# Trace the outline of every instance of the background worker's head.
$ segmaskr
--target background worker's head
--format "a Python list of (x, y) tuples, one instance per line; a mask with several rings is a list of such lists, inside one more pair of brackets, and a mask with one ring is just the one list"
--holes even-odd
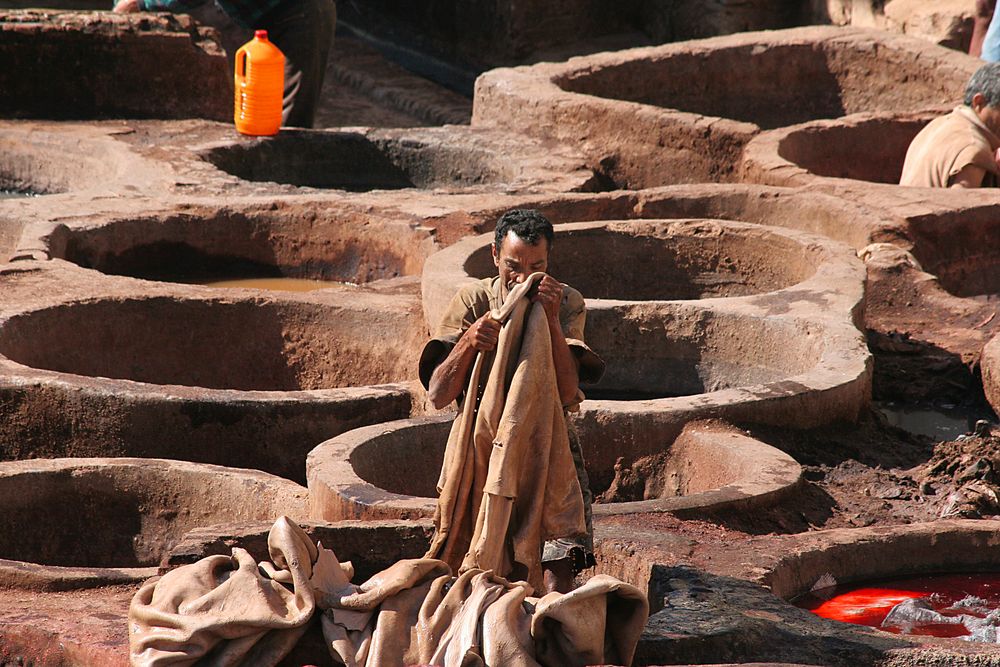
[(991, 62), (980, 67), (970, 79), (965, 92), (964, 103), (973, 109), (977, 115), (992, 132), (1000, 137), (1000, 63)]
[(508, 291), (516, 284), (523, 282), (531, 273), (547, 271), (549, 251), (554, 237), (552, 224), (539, 211), (532, 209), (514, 209), (503, 214), (497, 222), (492, 252), (494, 263), (497, 267), (502, 284)]

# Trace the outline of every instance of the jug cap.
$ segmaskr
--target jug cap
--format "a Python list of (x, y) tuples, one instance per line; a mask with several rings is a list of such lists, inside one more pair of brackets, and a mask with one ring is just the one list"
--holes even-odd
[(268, 34), (267, 30), (256, 30), (254, 34), (255, 38), (266, 40), (268, 39)]

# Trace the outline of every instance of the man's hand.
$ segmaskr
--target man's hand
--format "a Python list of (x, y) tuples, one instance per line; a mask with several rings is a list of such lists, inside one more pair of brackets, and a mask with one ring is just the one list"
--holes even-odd
[(498, 339), (501, 328), (501, 324), (492, 318), (490, 313), (488, 312), (478, 319), (464, 334), (473, 348), (479, 351), (488, 352), (494, 350), (498, 343)]
[(136, 13), (141, 11), (139, 4), (139, 0), (121, 0), (113, 7), (113, 12), (120, 13)]
[(536, 286), (534, 296), (530, 299), (534, 303), (541, 303), (549, 319), (558, 322), (560, 307), (563, 295), (563, 285), (550, 276), (546, 274)]

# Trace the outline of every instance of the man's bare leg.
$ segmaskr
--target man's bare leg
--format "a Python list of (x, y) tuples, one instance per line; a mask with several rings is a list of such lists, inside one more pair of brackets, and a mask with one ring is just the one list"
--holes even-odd
[(559, 560), (543, 562), (543, 577), (546, 593), (556, 592), (563, 593), (567, 593), (571, 591), (573, 587), (575, 577), (571, 558), (564, 558)]

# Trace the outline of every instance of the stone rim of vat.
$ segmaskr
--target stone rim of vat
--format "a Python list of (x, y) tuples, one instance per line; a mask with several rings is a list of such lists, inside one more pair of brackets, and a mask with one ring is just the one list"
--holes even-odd
[(744, 539), (737, 550), (726, 542), (691, 546), (691, 553), (684, 553), (688, 540), (659, 539), (651, 530), (639, 537), (640, 523), (599, 523), (596, 549), (600, 572), (644, 583), (656, 611), (651, 617), (646, 650), (657, 658), (645, 658), (651, 664), (661, 662), (669, 655), (684, 650), (694, 663), (711, 662), (693, 656), (718, 656), (722, 650), (728, 658), (760, 659), (766, 654), (778, 659), (792, 657), (789, 643), (780, 654), (770, 650), (779, 635), (787, 642), (804, 642), (802, 652), (814, 662), (814, 656), (828, 655), (830, 644), (839, 645), (838, 656), (866, 665), (875, 655), (893, 664), (946, 666), (970, 663), (995, 664), (1000, 647), (917, 635), (902, 636), (863, 626), (823, 619), (788, 602), (810, 589), (822, 575), (831, 574), (838, 582), (846, 584), (896, 576), (998, 571), (996, 520), (939, 519), (914, 524), (832, 529), (793, 534), (752, 535)]
[[(98, 273), (61, 260), (47, 262), (16, 262), (0, 270), (0, 275), (41, 276), (42, 283), (33, 282), (21, 287), (8, 284), (9, 301), (0, 311), (0, 331), (16, 326), (20, 318), (30, 319), (63, 308), (94, 308), (106, 303), (110, 308), (119, 303), (160, 303), (168, 307), (191, 305), (197, 308), (244, 309), (252, 307), (263, 307), (295, 313), (297, 308), (328, 310), (334, 312), (353, 310), (363, 313), (378, 311), (399, 313), (400, 303), (409, 303), (409, 308), (417, 308), (413, 295), (365, 293), (363, 300), (333, 290), (323, 294), (270, 292), (248, 289), (221, 290), (213, 288), (173, 283), (161, 283)], [(23, 376), (38, 375), (102, 389), (121, 383), (121, 389), (135, 393), (160, 393), (172, 397), (182, 397), (196, 391), (200, 398), (235, 399), (251, 402), (280, 399), (287, 394), (289, 400), (336, 395), (377, 387), (406, 388), (413, 382), (385, 382), (324, 388), (270, 389), (243, 389), (148, 381), (48, 369), (12, 358), (0, 351), (0, 365), (10, 374)], [(74, 285), (66, 284), (75, 280), (80, 281)]]
[(986, 568), (1000, 568), (1000, 560), (995, 553), (999, 540), (994, 521), (965, 519), (939, 519), (913, 524), (833, 529), (775, 537), (775, 546), (767, 550), (748, 548), (746, 561), (739, 564), (740, 571), (734, 574), (765, 585), (780, 597), (787, 600), (807, 592), (823, 574), (829, 573), (840, 583), (853, 583), (890, 577), (968, 571), (982, 571)]
[[(853, 46), (858, 53), (899, 52), (908, 60), (934, 63), (933, 72), (949, 72), (955, 83), (954, 97), (961, 97), (961, 88), (978, 66), (978, 60), (911, 37), (869, 29), (828, 26), (810, 26), (783, 30), (744, 33), (572, 58), (562, 63), (545, 63), (514, 68), (500, 68), (486, 73), (477, 80), (472, 126), (522, 127), (530, 133), (570, 141), (584, 140), (592, 145), (587, 159), (635, 189), (677, 182), (726, 181), (736, 180), (742, 148), (761, 128), (753, 123), (565, 90), (560, 84), (608, 68), (625, 66), (644, 59), (658, 60), (684, 53), (704, 58), (715, 49), (761, 49), (801, 44), (831, 49), (839, 45)], [(621, 127), (632, 128), (630, 140), (621, 138)], [(664, 180), (671, 171), (677, 171), (676, 180)], [(680, 146), (676, 155), (663, 147)]]
[[(0, 480), (20, 475), (45, 474), (68, 474), (72, 479), (87, 473), (106, 473), (118, 470), (131, 471), (141, 479), (146, 475), (168, 475), (172, 473), (207, 476), (215, 483), (225, 480), (238, 488), (256, 484), (259, 490), (265, 487), (275, 490), (272, 502), (281, 504), (280, 514), (287, 514), (294, 519), (306, 519), (308, 504), (308, 490), (294, 482), (261, 471), (167, 459), (136, 458), (124, 457), (120, 458), (74, 458), (34, 459), (0, 462)], [(125, 584), (136, 584), (158, 573), (159, 566), (117, 567), (59, 566), (12, 559), (0, 559), (0, 585), (10, 588), (51, 591), (73, 590)], [(180, 541), (191, 529), (176, 536)], [(170, 552), (168, 548), (160, 555), (165, 559)], [(254, 496), (258, 503), (262, 497), (258, 491)]]
[[(812, 140), (830, 145), (824, 135), (840, 132), (876, 131), (885, 124), (902, 124), (919, 126), (913, 134), (933, 119), (948, 114), (958, 103), (957, 99), (955, 104), (929, 107), (925, 109), (906, 112), (862, 112), (835, 119), (821, 119), (761, 132), (746, 144), (740, 168), (740, 180), (744, 182), (781, 187), (809, 187), (836, 192), (847, 190), (870, 190), (877, 193), (894, 192), (903, 197), (912, 192), (923, 198), (929, 192), (941, 193), (941, 189), (900, 186), (894, 182), (883, 182), (849, 176), (820, 175), (810, 170), (811, 164), (803, 165), (788, 154), (794, 154), (796, 142)], [(900, 171), (906, 147), (902, 146), (897, 165)], [(812, 147), (805, 143), (805, 151)], [(905, 143), (909, 146), (911, 136)]]
[(988, 402), (995, 411), (1000, 410), (1000, 334), (990, 339), (983, 347), (979, 361), (981, 370), (983, 389)]
[[(327, 437), (363, 425), (410, 416), (418, 410), (416, 381), (285, 391), (248, 391), (140, 382), (34, 368), (0, 355), (0, 394), (15, 406), (12, 418), (0, 425), (0, 435), (22, 444), (20, 455), (37, 457), (125, 455), (184, 459), (224, 465), (245, 465), (305, 482), (304, 460), (310, 448)], [(249, 304), (267, 302), (294, 308), (298, 305), (331, 309), (345, 300), (336, 290), (321, 296), (262, 296), (259, 291), (236, 290), (230, 295), (220, 295), (218, 290), (104, 275), (60, 260), (22, 261), (0, 268), (5, 290), (5, 305), (0, 311), (0, 329), (15, 315), (102, 299), (193, 299), (210, 305), (217, 301)], [(420, 306), (415, 296), (377, 295), (352, 302), (359, 312), (401, 314), (400, 304), (418, 321)], [(66, 430), (72, 435), (56, 446), (51, 436), (52, 429)], [(86, 428), (75, 427), (82, 415), (101, 416)], [(29, 420), (18, 417), (29, 412), (35, 416)]]
[[(0, 186), (71, 195), (94, 192), (139, 200), (154, 196), (258, 196), (293, 195), (330, 200), (363, 198), (384, 201), (389, 205), (421, 193), (440, 195), (550, 194), (597, 191), (606, 188), (572, 144), (556, 144), (518, 133), (459, 125), (406, 128), (377, 128), (363, 127), (285, 131), (275, 137), (253, 138), (235, 136), (231, 124), (201, 119), (176, 120), (80, 121), (18, 120), (0, 120), (0, 156), (7, 150), (19, 160), (19, 175), (7, 175), (0, 171)], [(246, 180), (219, 167), (209, 159), (214, 155), (222, 159), (234, 150), (236, 155), (293, 143), (305, 136), (330, 142), (340, 140), (373, 146), (380, 156), (400, 152), (401, 167), (420, 175), (420, 166), (431, 176), (442, 179), (442, 185), (421, 188), (344, 190), (333, 187), (312, 187), (262, 180)], [(493, 174), (492, 182), (482, 182), (484, 175)], [(457, 179), (457, 185), (449, 186), (446, 179)], [(169, 153), (156, 147), (170, 146)]]
[[(555, 247), (560, 245), (560, 234), (605, 229), (628, 234), (629, 227), (663, 227), (670, 233), (697, 238), (716, 239), (728, 233), (738, 242), (741, 237), (758, 238), (770, 236), (793, 245), (804, 255), (815, 262), (815, 269), (796, 282), (774, 289), (740, 296), (688, 299), (651, 299), (643, 301), (593, 298), (584, 293), (588, 311), (619, 308), (629, 304), (643, 303), (652, 306), (679, 303), (702, 304), (713, 309), (727, 309), (747, 313), (768, 313), (769, 302), (786, 304), (782, 317), (807, 316), (811, 319), (856, 322), (863, 300), (864, 269), (847, 246), (831, 239), (788, 228), (733, 221), (698, 218), (641, 219), (564, 223), (555, 225)], [(483, 252), (493, 241), (493, 233), (466, 238), (428, 257), (424, 265), (421, 284), (424, 313), (426, 322), (438, 322), (451, 298), (460, 287), (478, 280), (465, 269), (474, 254)], [(829, 299), (823, 313), (811, 312), (805, 315), (794, 306), (797, 295), (821, 292)]]
[(5, 163), (0, 170), (0, 184), (5, 188), (30, 190), (41, 194), (71, 196), (76, 193), (99, 190), (104, 192), (141, 193), (162, 189), (167, 180), (157, 162), (139, 154), (115, 137), (125, 131), (120, 127), (105, 123), (62, 123), (40, 120), (0, 120), (0, 155), (13, 164), (13, 169)]
[[(667, 512), (683, 517), (695, 517), (739, 508), (746, 509), (765, 507), (789, 498), (798, 492), (803, 480), (801, 466), (788, 455), (726, 424), (690, 421), (671, 445), (681, 448), (679, 455), (712, 460), (716, 463), (725, 455), (732, 464), (724, 473), (716, 469), (704, 474), (706, 479), (727, 478), (718, 487), (701, 489), (689, 494), (651, 500), (599, 503), (593, 505), (594, 517), (651, 512)], [(348, 432), (322, 443), (310, 452), (307, 462), (307, 480), (310, 497), (310, 516), (316, 520), (368, 520), (428, 518), (434, 514), (437, 499), (388, 491), (361, 477), (351, 462), (360, 448), (406, 430), (428, 428), (441, 431), (441, 451), (448, 432), (441, 426), (453, 423), (454, 415), (446, 414), (404, 420), (365, 427)], [(697, 487), (712, 485), (699, 480), (691, 483)]]

